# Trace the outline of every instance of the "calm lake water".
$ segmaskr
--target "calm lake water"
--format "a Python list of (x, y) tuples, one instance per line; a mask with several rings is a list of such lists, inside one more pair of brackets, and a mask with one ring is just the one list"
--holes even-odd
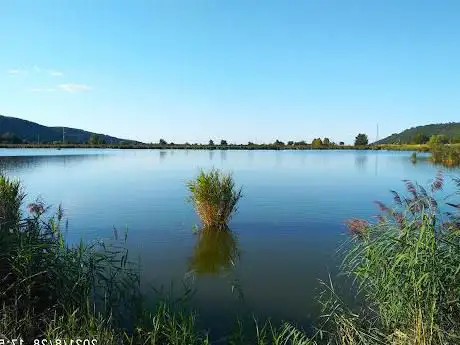
[[(335, 275), (340, 256), (336, 251), (346, 238), (345, 220), (354, 217), (370, 218), (378, 213), (373, 200), (391, 201), (390, 189), (403, 190), (402, 179), (412, 179), (425, 186), (435, 175), (438, 168), (423, 160), (413, 165), (409, 159), (411, 152), (359, 151), (231, 151), (137, 150), (96, 150), (0, 149), (0, 166), (11, 176), (19, 177), (28, 192), (27, 200), (31, 201), (39, 196), (49, 204), (56, 205), (62, 202), (69, 225), (67, 236), (68, 242), (112, 237), (114, 226), (122, 233), (127, 228), (131, 259), (140, 259), (144, 280), (158, 286), (180, 285), (182, 280), (193, 284), (197, 291), (189, 304), (199, 312), (203, 327), (212, 327), (217, 333), (233, 326), (235, 315), (252, 313), (261, 318), (269, 316), (275, 321), (288, 320), (307, 326), (318, 314), (317, 295), (320, 279), (328, 280), (328, 274)], [(214, 167), (233, 172), (238, 185), (242, 185), (244, 196), (230, 225), (233, 235), (220, 238), (201, 238), (191, 230), (200, 223), (191, 205), (187, 203), (186, 181), (197, 175), (199, 168)], [(446, 171), (446, 175), (459, 175), (459, 169)], [(197, 274), (189, 275), (192, 266), (198, 270)], [(233, 255), (237, 249), (239, 257)]]

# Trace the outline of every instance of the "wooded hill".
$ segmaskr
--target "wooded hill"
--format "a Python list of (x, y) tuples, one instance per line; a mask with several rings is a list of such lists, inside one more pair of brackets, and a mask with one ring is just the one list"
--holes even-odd
[(137, 141), (122, 139), (104, 134), (95, 133), (79, 129), (66, 127), (50, 127), (18, 118), (0, 115), (0, 142), (5, 143), (19, 144), (24, 143), (45, 143), (62, 142), (64, 128), (64, 138), (66, 143), (77, 144), (89, 143), (92, 140), (98, 143), (113, 144), (121, 144), (125, 143), (129, 144), (138, 143)]
[(398, 133), (393, 134), (385, 138), (374, 143), (376, 144), (423, 144), (427, 142), (431, 136), (436, 135), (442, 135), (446, 136), (449, 142), (460, 143), (460, 122), (450, 122), (452, 123), (431, 124), (420, 126), (410, 128)]

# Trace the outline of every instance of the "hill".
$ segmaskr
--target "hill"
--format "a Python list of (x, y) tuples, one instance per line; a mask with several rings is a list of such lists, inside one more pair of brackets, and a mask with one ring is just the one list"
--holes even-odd
[(138, 143), (137, 141), (122, 139), (104, 134), (95, 133), (79, 129), (67, 127), (48, 127), (37, 123), (17, 118), (0, 115), (0, 142), (9, 143), (45, 143), (62, 142), (63, 136), (63, 128), (64, 128), (64, 138), (66, 143), (78, 144), (87, 143), (89, 142), (91, 138), (97, 138), (98, 142), (103, 142), (107, 144), (134, 143)]
[(423, 143), (424, 140), (428, 141), (429, 138), (433, 135), (444, 135), (451, 141), (456, 142), (460, 142), (460, 122), (450, 122), (452, 123), (431, 124), (420, 126), (410, 128), (398, 133), (393, 134), (374, 143), (377, 144), (394, 144), (399, 143), (404, 144), (419, 143)]

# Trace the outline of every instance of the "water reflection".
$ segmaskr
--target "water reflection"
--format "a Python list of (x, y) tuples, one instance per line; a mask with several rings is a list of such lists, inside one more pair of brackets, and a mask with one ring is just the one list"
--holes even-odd
[(368, 158), (366, 154), (357, 154), (355, 157), (355, 166), (360, 170), (366, 170), (367, 165), (368, 161)]
[(159, 155), (160, 161), (164, 161), (165, 157), (166, 159), (167, 152), (165, 151), (159, 151)]
[(197, 236), (198, 238), (194, 248), (192, 257), (190, 258), (189, 265), (190, 271), (198, 276), (201, 275), (216, 275), (230, 272), (234, 267), (239, 257), (239, 254), (237, 240), (235, 234), (228, 228), (218, 230), (210, 228), (204, 228), (198, 231)]
[(210, 160), (212, 161), (214, 157), (214, 150), (210, 149), (212, 150), (208, 150), (209, 157), (209, 161)]
[(221, 151), (220, 149), (220, 155), (221, 161), (226, 161), (227, 159), (227, 150), (222, 149)]
[(38, 156), (0, 156), (0, 171), (7, 171), (12, 172), (12, 171), (25, 169), (30, 170), (44, 164), (62, 164), (63, 166), (67, 166), (67, 164), (77, 163), (89, 160), (105, 159), (106, 157), (103, 155), (94, 154), (90, 155), (73, 155), (52, 155), (44, 156), (46, 155)]

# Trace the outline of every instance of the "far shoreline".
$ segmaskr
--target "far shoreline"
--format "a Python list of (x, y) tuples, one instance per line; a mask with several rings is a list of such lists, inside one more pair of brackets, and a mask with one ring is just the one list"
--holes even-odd
[(126, 149), (130, 150), (137, 149), (165, 150), (169, 149), (184, 150), (292, 150), (368, 150), (375, 151), (379, 150), (396, 151), (410, 151), (427, 152), (430, 150), (428, 145), (423, 144), (419, 145), (414, 144), (410, 145), (402, 144), (388, 144), (357, 146), (351, 145), (340, 145), (318, 146), (313, 148), (311, 144), (299, 145), (275, 145), (271, 144), (249, 145), (239, 144), (223, 145), (195, 144), (168, 144), (164, 145), (158, 144), (140, 144), (136, 145), (128, 144), (63, 144), (0, 144), (0, 148), (5, 149), (95, 149)]

